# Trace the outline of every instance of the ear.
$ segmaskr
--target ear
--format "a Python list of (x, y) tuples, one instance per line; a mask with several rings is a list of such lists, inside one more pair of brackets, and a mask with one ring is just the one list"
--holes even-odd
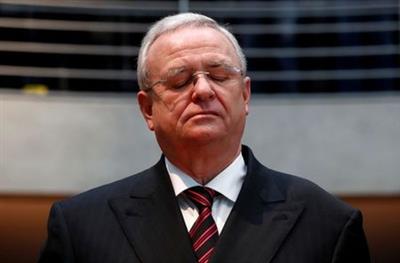
[(153, 99), (151, 95), (151, 94), (142, 90), (137, 93), (137, 101), (139, 105), (140, 109), (149, 129), (153, 131), (154, 130), (153, 115)]
[(249, 113), (249, 105), (251, 94), (251, 81), (250, 77), (246, 76), (243, 81), (244, 81), (243, 93), (243, 97), (245, 105), (246, 115), (250, 114)]

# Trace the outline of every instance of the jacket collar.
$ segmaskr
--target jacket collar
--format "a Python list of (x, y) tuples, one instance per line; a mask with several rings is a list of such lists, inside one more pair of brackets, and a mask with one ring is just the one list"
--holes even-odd
[(142, 262), (172, 262), (181, 263), (195, 262), (195, 258), (191, 248), (191, 242), (188, 234), (180, 211), (162, 158), (155, 166), (146, 171), (134, 176), (136, 180), (129, 194), (121, 197), (110, 199), (109, 203), (117, 218), (124, 232), (136, 254)]

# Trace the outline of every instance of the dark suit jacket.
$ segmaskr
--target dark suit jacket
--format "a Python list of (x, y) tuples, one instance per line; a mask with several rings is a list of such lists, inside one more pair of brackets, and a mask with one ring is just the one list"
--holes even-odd
[[(298, 263), (351, 262), (369, 262), (368, 249), (362, 226), (362, 218), (360, 212), (343, 203), (314, 184), (304, 179), (271, 170), (260, 164), (254, 157), (249, 148), (243, 145), (243, 154), (248, 170), (244, 183), (237, 200), (221, 234), (212, 262), (253, 263), (283, 263), (294, 262)], [(139, 262), (153, 263), (187, 263), (196, 262), (189, 237), (164, 163), (163, 157), (155, 166), (138, 174), (54, 204), (50, 213), (48, 228), (48, 239), (41, 254), (39, 262), (131, 263)]]

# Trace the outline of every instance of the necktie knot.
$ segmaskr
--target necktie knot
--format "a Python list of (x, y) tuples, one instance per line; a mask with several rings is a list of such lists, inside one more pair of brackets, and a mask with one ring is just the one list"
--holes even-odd
[(213, 198), (215, 197), (217, 192), (214, 190), (207, 187), (196, 186), (188, 189), (185, 192), (186, 196), (201, 210), (206, 207), (210, 208), (211, 207), (213, 202)]

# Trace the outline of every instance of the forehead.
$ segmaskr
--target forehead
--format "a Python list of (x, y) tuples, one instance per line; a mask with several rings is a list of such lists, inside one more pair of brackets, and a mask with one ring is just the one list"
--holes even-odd
[(154, 73), (161, 71), (166, 68), (189, 63), (198, 64), (204, 63), (212, 60), (223, 61), (238, 65), (239, 61), (237, 57), (233, 46), (226, 36), (219, 31), (215, 29), (207, 27), (185, 27), (175, 31), (166, 33), (156, 39), (149, 49), (147, 60), (148, 69)]

